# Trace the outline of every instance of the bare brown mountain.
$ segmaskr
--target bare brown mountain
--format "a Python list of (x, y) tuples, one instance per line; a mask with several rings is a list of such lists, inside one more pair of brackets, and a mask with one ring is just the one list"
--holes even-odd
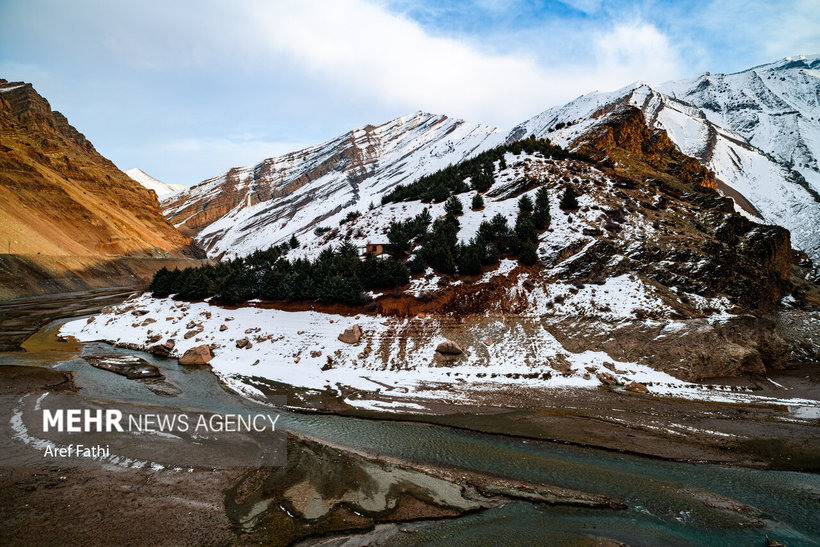
[[(101, 265), (128, 257), (131, 266), (124, 275), (142, 277), (169, 260), (197, 258), (201, 254), (189, 238), (178, 232), (162, 215), (156, 194), (131, 179), (95, 150), (94, 146), (28, 84), (0, 79), (0, 252), (4, 253), (0, 270), (0, 298), (60, 289), (107, 285)], [(38, 270), (38, 276), (71, 279), (95, 267), (98, 271), (83, 282), (51, 285), (49, 289), (26, 288), (24, 276), (33, 269)], [(66, 257), (83, 257), (72, 261)]]

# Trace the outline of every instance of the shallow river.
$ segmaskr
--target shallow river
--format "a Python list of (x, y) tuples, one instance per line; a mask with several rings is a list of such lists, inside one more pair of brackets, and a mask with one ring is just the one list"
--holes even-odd
[[(598, 535), (637, 545), (765, 545), (765, 535), (789, 545), (820, 545), (820, 475), (777, 471), (763, 471), (671, 462), (599, 450), (471, 432), (432, 425), (290, 412), (282, 410), (278, 426), (332, 443), (403, 460), (459, 467), (522, 480), (539, 482), (606, 495), (628, 504), (627, 510), (580, 509), (517, 503), (420, 528), (415, 534), (403, 534), (392, 539), (394, 544), (546, 544), (570, 542), (583, 536)], [(61, 320), (50, 323), (26, 342), (27, 353), (0, 353), (0, 364), (47, 366), (73, 371), (82, 396), (113, 402), (124, 401), (215, 412), (237, 412), (261, 407), (224, 389), (209, 370), (180, 366), (173, 360), (93, 342), (79, 348), (55, 340)], [(78, 349), (87, 354), (133, 353), (158, 366), (169, 381), (183, 390), (175, 397), (158, 396), (140, 383), (90, 366), (86, 361), (75, 357)], [(763, 511), (765, 528), (743, 526), (734, 514), (716, 510), (693, 498), (687, 491), (709, 492), (741, 502)]]

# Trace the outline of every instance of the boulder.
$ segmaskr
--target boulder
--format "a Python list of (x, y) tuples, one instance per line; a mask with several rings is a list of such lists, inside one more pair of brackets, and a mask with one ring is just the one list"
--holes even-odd
[(249, 341), (247, 337), (245, 337), (245, 338), (237, 340), (236, 343), (236, 347), (241, 349), (242, 348), (250, 349), (252, 346), (251, 342)]
[(163, 343), (164, 344), (159, 344), (149, 347), (147, 351), (153, 354), (166, 357), (170, 355), (175, 346), (175, 341), (172, 339), (170, 339)]
[(633, 381), (625, 387), (626, 390), (634, 392), (642, 393), (646, 393), (650, 390), (644, 385), (635, 381)]
[(119, 374), (129, 379), (162, 378), (163, 376), (157, 367), (136, 356), (132, 355), (112, 354), (114, 355), (90, 356), (82, 357), (94, 367)]
[(227, 325), (223, 324), (219, 327), (219, 331), (221, 332), (223, 332), (228, 329)]
[(451, 340), (445, 340), (438, 345), (435, 352), (447, 355), (459, 355), (463, 353), (462, 348), (455, 342)]
[(190, 349), (185, 352), (179, 360), (179, 365), (198, 365), (207, 364), (213, 357), (210, 349), (208, 345), (203, 344)]
[(343, 333), (338, 336), (338, 339), (343, 342), (349, 344), (354, 344), (358, 343), (361, 338), (362, 334), (361, 328), (358, 324), (354, 324), (353, 328), (346, 329)]
[(191, 330), (185, 333), (184, 338), (185, 339), (189, 339), (203, 332), (203, 328), (199, 328), (197, 329)]

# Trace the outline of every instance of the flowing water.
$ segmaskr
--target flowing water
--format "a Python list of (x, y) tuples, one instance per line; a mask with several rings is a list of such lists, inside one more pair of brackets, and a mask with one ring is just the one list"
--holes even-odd
[[(407, 461), (452, 466), (527, 481), (538, 482), (610, 496), (627, 504), (626, 511), (536, 505), (518, 502), (445, 522), (422, 526), (413, 534), (402, 534), (389, 540), (395, 544), (545, 544), (566, 543), (594, 536), (613, 538), (634, 545), (689, 545), (764, 545), (766, 535), (790, 545), (820, 545), (820, 474), (768, 471), (679, 463), (606, 451), (460, 430), (427, 424), (288, 412), (282, 408), (278, 427), (308, 435), (336, 445)], [(238, 412), (262, 407), (225, 390), (209, 370), (179, 366), (176, 361), (95, 342), (79, 345), (58, 342), (55, 335), (64, 319), (48, 324), (25, 343), (26, 353), (0, 353), (0, 365), (29, 364), (73, 371), (82, 396), (114, 403), (127, 402), (214, 412)], [(134, 353), (160, 368), (168, 381), (183, 389), (176, 397), (159, 396), (140, 383), (91, 366), (77, 355), (78, 351), (90, 355)], [(702, 501), (704, 492), (750, 505), (763, 513), (764, 528), (754, 527), (734, 513), (715, 509)]]

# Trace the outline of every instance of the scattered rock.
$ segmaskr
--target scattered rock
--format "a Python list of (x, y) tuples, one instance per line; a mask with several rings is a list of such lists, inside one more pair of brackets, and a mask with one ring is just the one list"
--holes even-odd
[(159, 341), (162, 337), (161, 335), (157, 334), (150, 336), (146, 339), (146, 343), (149, 344), (154, 344)]
[(213, 357), (210, 349), (208, 345), (203, 344), (190, 349), (185, 352), (179, 360), (179, 365), (200, 365), (209, 363)]
[(146, 326), (151, 324), (156, 323), (156, 320), (152, 318), (148, 318), (140, 325), (142, 326)]
[(624, 374), (627, 372), (620, 370), (616, 369), (616, 367), (614, 363), (609, 362), (605, 362), (604, 361), (603, 366), (609, 370), (617, 374)]
[(242, 348), (249, 348), (253, 346), (246, 336), (245, 338), (237, 340), (236, 343), (236, 347), (241, 349)]
[(463, 353), (462, 348), (455, 342), (451, 340), (445, 340), (438, 345), (435, 351), (442, 354), (447, 355), (459, 355)]
[(362, 330), (358, 324), (354, 324), (353, 328), (346, 329), (343, 333), (338, 336), (338, 339), (343, 342), (349, 344), (354, 344), (358, 343), (361, 338), (362, 334)]
[(222, 332), (226, 331), (228, 327), (224, 324), (223, 324), (219, 327), (219, 331)]
[(550, 367), (559, 372), (563, 375), (570, 375), (575, 371), (571, 368), (571, 364), (568, 360), (566, 356), (562, 354), (559, 354), (548, 360)]
[(488, 336), (483, 339), (483, 343), (488, 346), (492, 345), (493, 343), (493, 341), (491, 337)]

